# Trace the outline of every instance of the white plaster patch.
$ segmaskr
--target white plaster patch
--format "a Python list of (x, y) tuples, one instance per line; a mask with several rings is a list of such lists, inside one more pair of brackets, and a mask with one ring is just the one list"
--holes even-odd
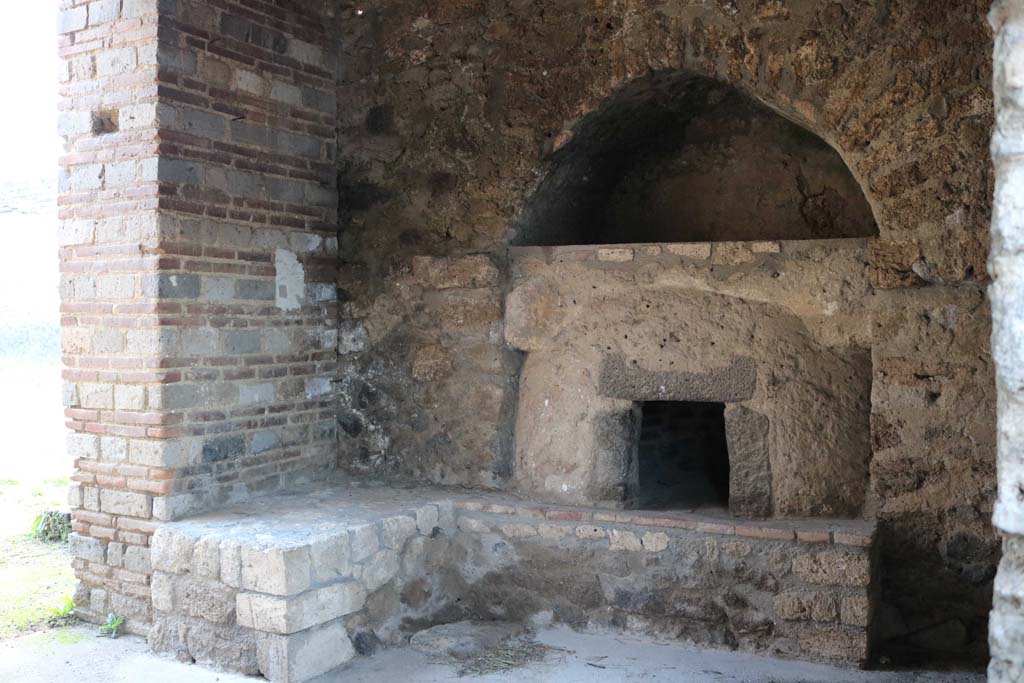
[(305, 394), (308, 399), (312, 399), (322, 397), (331, 394), (333, 389), (331, 378), (325, 377), (314, 377), (305, 379)]
[(338, 353), (342, 354), (355, 353), (363, 351), (369, 346), (369, 335), (362, 323), (357, 321), (346, 320), (339, 323), (338, 334)]
[(304, 268), (293, 252), (283, 249), (277, 249), (275, 261), (276, 269), (276, 307), (287, 311), (299, 309), (305, 299), (305, 275)]
[(323, 241), (321, 237), (314, 233), (303, 233), (297, 232), (291, 234), (289, 238), (290, 246), (298, 252), (305, 253), (310, 253), (319, 249)]

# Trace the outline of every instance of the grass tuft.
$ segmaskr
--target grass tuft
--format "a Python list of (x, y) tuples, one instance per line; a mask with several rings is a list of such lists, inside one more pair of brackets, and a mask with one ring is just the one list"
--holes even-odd
[(124, 617), (109, 612), (106, 623), (100, 626), (97, 636), (108, 636), (112, 639), (116, 639), (120, 634), (124, 621)]
[(36, 517), (32, 525), (31, 534), (34, 538), (46, 542), (67, 542), (71, 529), (71, 522), (70, 513), (61, 511), (48, 510), (41, 513)]
[(70, 597), (65, 597), (61, 606), (56, 608), (52, 608), (47, 619), (47, 624), (53, 627), (61, 627), (69, 625), (76, 621), (76, 617), (75, 613), (76, 605), (75, 601)]

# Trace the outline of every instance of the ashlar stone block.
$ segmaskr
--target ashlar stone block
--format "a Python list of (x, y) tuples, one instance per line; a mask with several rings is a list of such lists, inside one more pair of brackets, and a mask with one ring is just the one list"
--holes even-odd
[(195, 540), (168, 527), (162, 527), (155, 532), (151, 540), (151, 555), (150, 560), (154, 570), (175, 574), (181, 574), (190, 570)]
[(258, 667), (261, 673), (273, 683), (301, 683), (326, 673), (350, 661), (356, 653), (341, 619), (289, 635), (258, 633), (256, 638)]
[(192, 561), (192, 573), (198, 576), (211, 579), (220, 579), (220, 544), (217, 538), (202, 538), (194, 546)]
[(219, 567), (220, 579), (226, 585), (237, 588), (241, 588), (241, 544), (236, 541), (229, 540), (225, 540), (220, 543)]
[(325, 583), (352, 576), (352, 550), (348, 535), (340, 535), (314, 541), (310, 546), (313, 580), (317, 583)]
[(164, 572), (156, 571), (151, 578), (151, 599), (153, 608), (159, 611), (166, 612), (172, 612), (174, 608), (173, 575)]
[(290, 597), (273, 596), (247, 592), (239, 593), (236, 598), (237, 618), (239, 625), (258, 630), (279, 634), (291, 634), (358, 611), (364, 607), (367, 591), (356, 581), (346, 581)]
[(799, 556), (793, 560), (793, 570), (796, 576), (810, 583), (820, 585), (855, 586), (867, 586), (870, 582), (870, 563), (866, 554), (834, 550), (830, 550), (815, 554)]
[(837, 614), (836, 600), (832, 595), (817, 591), (803, 592), (792, 591), (781, 594), (775, 597), (774, 602), (775, 612), (784, 620), (809, 620), (823, 622), (835, 621)]
[(435, 527), (437, 527), (439, 522), (438, 508), (434, 505), (426, 505), (416, 510), (416, 524), (419, 532), (426, 535), (430, 535)]
[(417, 525), (415, 519), (405, 516), (386, 518), (383, 522), (383, 529), (382, 534), (385, 547), (394, 550), (400, 550), (408, 539), (417, 533)]
[(241, 585), (242, 589), (283, 596), (293, 595), (305, 591), (310, 587), (311, 575), (311, 560), (308, 546), (289, 548), (257, 548), (241, 546)]
[(101, 563), (105, 563), (105, 544), (98, 539), (74, 533), (69, 536), (69, 547), (72, 557), (83, 559), (90, 562)]
[(400, 562), (398, 554), (391, 549), (384, 549), (377, 553), (361, 567), (359, 578), (368, 592), (372, 592), (385, 584), (393, 578), (399, 570)]
[(195, 578), (188, 575), (174, 578), (174, 599), (175, 611), (213, 623), (228, 624), (235, 613), (235, 592), (219, 582)]
[(101, 511), (113, 514), (144, 518), (150, 518), (152, 511), (152, 500), (150, 495), (135, 492), (109, 489), (101, 489), (100, 494), (100, 505)]
[(351, 529), (349, 534), (351, 543), (351, 557), (354, 562), (361, 562), (377, 552), (380, 546), (378, 538), (378, 528), (374, 525), (366, 525)]

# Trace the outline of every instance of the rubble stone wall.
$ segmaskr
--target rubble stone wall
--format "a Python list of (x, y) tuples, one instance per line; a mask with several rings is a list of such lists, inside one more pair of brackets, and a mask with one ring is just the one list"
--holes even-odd
[[(887, 655), (907, 664), (949, 658), (982, 662), (986, 656), (986, 627), (999, 544), (989, 524), (995, 490), (994, 387), (985, 283), (992, 179), (987, 150), (992, 122), (989, 1), (938, 3), (922, 0), (850, 3), (815, 0), (698, 3), (576, 0), (538, 6), (482, 0), (397, 1), (386, 5), (341, 7), (342, 71), (339, 85), (341, 257), (343, 375), (339, 463), (354, 471), (396, 471), (442, 483), (504, 486), (513, 473), (515, 409), (520, 358), (501, 343), (502, 299), (509, 282), (506, 248), (524, 221), (523, 213), (587, 118), (636, 83), (686, 73), (727, 83), (820, 137), (841, 155), (871, 207), (879, 232), (866, 257), (873, 291), (866, 296), (872, 348), (871, 459), (866, 509), (881, 521), (882, 599), (880, 631)], [(649, 130), (655, 145), (668, 134), (664, 120), (627, 115), (611, 131), (631, 144)], [(551, 209), (570, 204), (571, 195), (552, 193)], [(737, 187), (737, 202), (750, 196)]]

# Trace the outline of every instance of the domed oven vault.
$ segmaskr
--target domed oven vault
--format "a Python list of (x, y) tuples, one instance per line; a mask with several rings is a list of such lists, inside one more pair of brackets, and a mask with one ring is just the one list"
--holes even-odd
[[(682, 71), (660, 71), (627, 84), (573, 126), (550, 156), (547, 172), (511, 227), (513, 287), (507, 301), (505, 332), (510, 345), (527, 353), (521, 372), (515, 431), (515, 480), (521, 489), (557, 501), (632, 507), (663, 506), (652, 471), (670, 474), (671, 463), (641, 454), (646, 414), (668, 402), (719, 405), (715, 439), (728, 454), (710, 473), (719, 482), (714, 500), (739, 516), (856, 516), (864, 503), (870, 455), (870, 334), (863, 305), (871, 290), (865, 270), (865, 241), (878, 233), (872, 209), (844, 159), (824, 140), (734, 87)], [(710, 504), (701, 500), (676, 500), (671, 504), (688, 508)]]

